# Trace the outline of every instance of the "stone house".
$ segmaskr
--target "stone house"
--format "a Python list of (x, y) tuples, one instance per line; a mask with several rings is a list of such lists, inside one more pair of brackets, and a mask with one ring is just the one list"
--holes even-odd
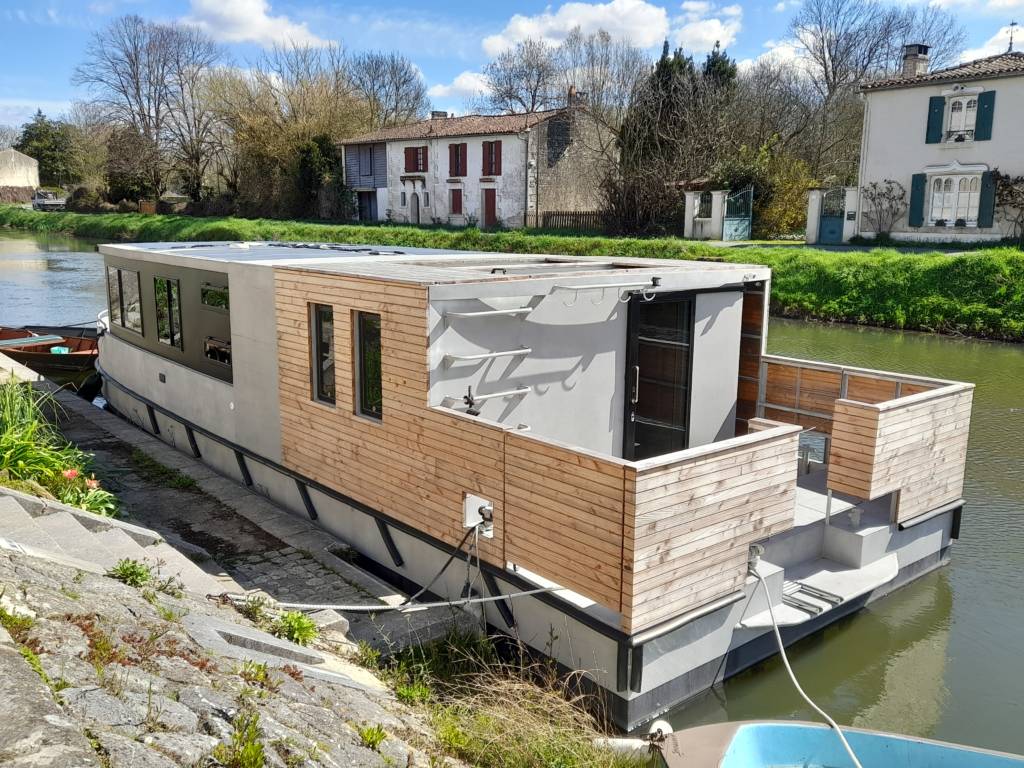
[(600, 199), (599, 125), (581, 105), (533, 113), (453, 116), (435, 111), (429, 119), (407, 125), (385, 128), (344, 142), (346, 184), (357, 193), (357, 219), (365, 221), (393, 221), (417, 224), (442, 223), (461, 225), (520, 227), (543, 223), (544, 214), (553, 211), (589, 212), (598, 210)]
[(31, 157), (12, 148), (0, 151), (0, 199), (4, 202), (28, 202), (32, 197), (33, 193), (39, 186), (38, 161)]
[[(1011, 51), (934, 71), (928, 69), (928, 45), (906, 45), (903, 70), (899, 76), (867, 83), (861, 89), (865, 103), (859, 187), (889, 179), (899, 182), (907, 191), (907, 209), (890, 232), (895, 239), (924, 241), (997, 240), (1012, 233), (1012, 224), (997, 205), (993, 170), (1015, 176), (1024, 174), (1024, 146), (1019, 128), (1024, 122), (1024, 53)], [(857, 206), (857, 232), (868, 237), (874, 235), (870, 206), (861, 193)], [(853, 212), (848, 201), (845, 212)]]

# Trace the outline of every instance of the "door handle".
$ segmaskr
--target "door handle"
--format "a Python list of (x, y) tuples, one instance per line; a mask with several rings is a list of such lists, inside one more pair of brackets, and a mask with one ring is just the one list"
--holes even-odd
[(634, 366), (634, 383), (631, 401), (634, 405), (638, 403), (639, 397), (640, 366)]

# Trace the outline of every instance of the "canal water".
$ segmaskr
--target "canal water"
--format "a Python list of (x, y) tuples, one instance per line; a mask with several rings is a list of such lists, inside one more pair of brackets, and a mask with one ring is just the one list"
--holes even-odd
[[(977, 386), (969, 447), (962, 540), (954, 546), (952, 564), (894, 593), (790, 650), (795, 670), (804, 687), (838, 722), (1024, 753), (1024, 518), (1020, 513), (1024, 498), (1024, 346), (862, 328), (772, 320), (769, 346), (772, 353), (976, 382)], [(105, 304), (102, 262), (91, 242), (49, 236), (36, 237), (0, 231), (0, 325), (91, 321)], [(778, 660), (770, 660), (703, 695), (668, 717), (676, 728), (731, 719), (813, 717), (794, 692)]]

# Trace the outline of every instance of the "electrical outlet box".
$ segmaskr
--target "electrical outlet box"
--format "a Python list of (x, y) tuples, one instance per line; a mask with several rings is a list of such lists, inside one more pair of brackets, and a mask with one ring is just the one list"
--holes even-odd
[(470, 528), (482, 522), (484, 523), (480, 528), (480, 536), (487, 538), (493, 538), (494, 534), (493, 527), (493, 503), (478, 496), (466, 493), (464, 497), (464, 524), (466, 528)]

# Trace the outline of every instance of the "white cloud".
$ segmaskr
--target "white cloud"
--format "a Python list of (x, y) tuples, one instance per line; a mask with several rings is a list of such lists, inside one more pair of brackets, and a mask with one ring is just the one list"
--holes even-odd
[(774, 5), (773, 10), (778, 13), (782, 13), (788, 9), (792, 9), (800, 5), (801, 0), (781, 0)]
[(65, 112), (70, 108), (72, 102), (63, 100), (38, 100), (31, 97), (12, 97), (8, 98), (0, 98), (0, 124), (18, 127), (31, 119), (35, 115), (36, 111), (41, 109), (47, 117), (53, 119)]
[(482, 73), (471, 71), (463, 71), (453, 79), (451, 83), (445, 84), (435, 84), (428, 89), (428, 94), (432, 99), (447, 100), (461, 99), (466, 100), (474, 99), (486, 91), (486, 81)]
[(702, 0), (688, 0), (681, 5), (682, 15), (675, 20), (674, 38), (677, 44), (689, 53), (703, 53), (711, 50), (717, 41), (725, 49), (734, 42), (742, 27), (742, 7), (736, 4), (720, 7)]
[(198, 26), (216, 39), (228, 42), (253, 42), (266, 47), (276, 44), (297, 44), (324, 45), (328, 42), (311, 31), (306, 23), (296, 22), (283, 15), (273, 16), (269, 0), (191, 0), (191, 14), (181, 20), (186, 23)]
[[(994, 55), (1008, 51), (1011, 28), (1008, 26), (1002, 26), (1000, 30), (983, 44), (976, 48), (963, 51), (960, 58), (963, 62)], [(1024, 36), (1018, 27), (1016, 39), (1021, 40)]]
[(605, 3), (567, 2), (553, 11), (550, 7), (541, 13), (531, 16), (516, 14), (508, 22), (502, 32), (483, 38), (483, 49), (490, 56), (494, 56), (527, 38), (542, 39), (553, 44), (560, 42), (573, 28), (578, 27), (586, 34), (605, 29), (613, 38), (628, 41), (642, 48), (648, 48), (658, 45), (667, 37), (669, 30), (668, 14), (665, 9), (643, 0), (610, 0)]

